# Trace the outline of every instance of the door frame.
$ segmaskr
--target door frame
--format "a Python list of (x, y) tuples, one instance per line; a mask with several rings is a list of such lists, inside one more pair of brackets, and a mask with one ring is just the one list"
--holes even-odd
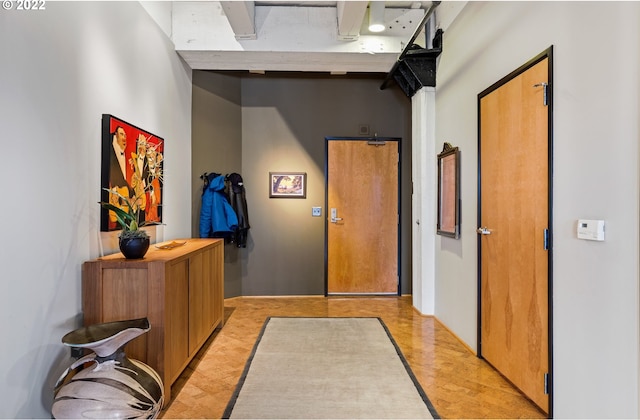
[[(393, 141), (397, 142), (398, 150), (398, 169), (397, 192), (398, 201), (397, 206), (398, 215), (397, 228), (397, 250), (396, 254), (397, 262), (397, 295), (401, 297), (402, 283), (401, 249), (402, 245), (401, 213), (402, 193), (402, 142), (400, 137), (380, 137), (376, 136), (372, 137), (326, 136), (325, 141), (324, 175), (325, 191), (325, 199), (324, 206), (325, 210), (324, 229), (324, 293), (325, 297), (329, 296), (328, 289), (328, 214), (329, 209), (328, 204), (329, 195), (328, 184), (328, 150), (329, 142), (338, 140), (347, 141), (365, 141), (369, 142), (382, 141)], [(330, 295), (335, 297), (335, 294)]]
[[(481, 99), (545, 59), (548, 59), (547, 92), (547, 107), (548, 129), (547, 135), (548, 147), (548, 252), (547, 286), (548, 294), (548, 363), (549, 371), (547, 381), (547, 388), (549, 399), (549, 418), (553, 418), (553, 385), (554, 381), (553, 352), (553, 214), (553, 87), (553, 44), (550, 47), (478, 94), (477, 103), (478, 145), (477, 168), (478, 188), (477, 217), (477, 227), (482, 222), (481, 205), (482, 201), (481, 182)], [(477, 235), (477, 291), (477, 356), (482, 359), (482, 269), (481, 265), (482, 255), (481, 234)]]

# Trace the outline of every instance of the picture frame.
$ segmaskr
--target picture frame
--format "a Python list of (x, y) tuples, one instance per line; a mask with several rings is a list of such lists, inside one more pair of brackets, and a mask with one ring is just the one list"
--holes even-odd
[(307, 176), (306, 172), (269, 172), (269, 198), (306, 198), (307, 182)]
[[(164, 157), (164, 139), (110, 114), (102, 114), (101, 129), (101, 201), (111, 203), (120, 207), (124, 207), (123, 200), (115, 192), (129, 199), (139, 210), (139, 224), (162, 224), (162, 210), (164, 175), (163, 167)], [(120, 230), (121, 228), (115, 217), (115, 213), (101, 206), (100, 221), (100, 230), (104, 232)]]
[(460, 237), (460, 151), (458, 147), (454, 147), (449, 143), (445, 142), (441, 153), (437, 155), (438, 179), (438, 187), (437, 226), (437, 234), (457, 239)]

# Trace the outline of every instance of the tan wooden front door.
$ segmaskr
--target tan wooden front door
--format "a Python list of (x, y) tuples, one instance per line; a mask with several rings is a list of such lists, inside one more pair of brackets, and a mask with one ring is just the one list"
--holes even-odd
[(329, 138), (327, 144), (327, 294), (398, 294), (398, 231), (399, 215), (398, 174), (399, 156), (398, 139), (339, 139)]
[(546, 86), (550, 81), (548, 55), (541, 59), (496, 87), (479, 95), (480, 119), (480, 224), (479, 228), (481, 315), (481, 355), (542, 409), (549, 414), (549, 397), (547, 390), (549, 367), (549, 253), (548, 230), (550, 226), (549, 143), (549, 103), (545, 104)]

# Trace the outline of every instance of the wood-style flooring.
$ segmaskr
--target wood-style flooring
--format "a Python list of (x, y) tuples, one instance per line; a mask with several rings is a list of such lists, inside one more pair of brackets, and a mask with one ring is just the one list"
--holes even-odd
[(167, 403), (161, 414), (161, 418), (220, 418), (235, 388), (265, 320), (269, 316), (349, 317), (380, 317), (387, 326), (425, 392), (442, 418), (547, 418), (540, 410), (483, 360), (479, 359), (434, 317), (422, 316), (413, 308), (410, 296), (397, 297), (279, 297), (269, 298), (241, 297), (225, 299), (225, 325), (215, 332), (172, 387), (172, 400)]

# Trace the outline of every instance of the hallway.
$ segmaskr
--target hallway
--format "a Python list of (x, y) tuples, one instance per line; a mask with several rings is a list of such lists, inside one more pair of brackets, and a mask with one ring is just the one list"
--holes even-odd
[(161, 413), (161, 418), (220, 418), (235, 388), (266, 317), (273, 316), (340, 317), (380, 317), (387, 326), (411, 367), (414, 374), (442, 418), (543, 418), (547, 417), (499, 374), (475, 355), (441, 324), (432, 317), (421, 316), (411, 305), (411, 296), (366, 298), (354, 297), (318, 297), (241, 297), (225, 299), (225, 326), (216, 331), (172, 387), (173, 399)]

